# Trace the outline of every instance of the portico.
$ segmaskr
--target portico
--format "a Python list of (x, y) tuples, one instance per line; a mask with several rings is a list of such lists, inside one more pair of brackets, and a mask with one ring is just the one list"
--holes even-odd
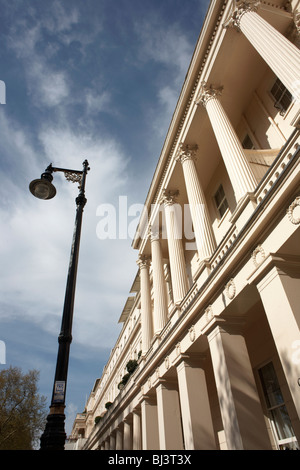
[[(94, 416), (112, 395), (113, 404), (89, 435), (87, 448), (162, 450), (224, 449), (237, 450), (299, 448), (300, 437), (299, 367), (300, 321), (297, 295), (300, 288), (300, 195), (299, 191), (300, 137), (300, 104), (299, 99), (300, 57), (294, 20), (297, 10), (294, 2), (288, 7), (284, 1), (226, 1), (212, 0), (145, 202), (147, 217), (142, 219), (132, 245), (138, 252), (138, 272), (131, 291), (135, 293), (130, 311), (123, 314), (124, 326), (94, 396), (90, 400), (89, 416)], [(124, 387), (118, 390), (116, 385), (124, 374), (126, 361), (137, 358), (137, 366)], [(187, 215), (193, 232), (190, 238), (186, 225)]]

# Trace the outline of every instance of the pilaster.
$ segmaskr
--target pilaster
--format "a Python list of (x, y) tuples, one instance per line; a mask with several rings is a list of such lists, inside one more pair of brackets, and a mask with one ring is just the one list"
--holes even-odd
[(174, 385), (167, 381), (161, 380), (156, 388), (157, 402), (158, 412), (159, 434), (160, 450), (170, 450), (174, 449), (179, 450), (183, 450), (183, 439), (181, 427), (181, 420), (179, 398), (178, 391)]
[(157, 404), (154, 398), (149, 396), (143, 395), (141, 403), (141, 409), (142, 431), (142, 450), (155, 450), (159, 449), (158, 424)]
[(203, 354), (197, 354), (197, 356), (192, 358), (187, 356), (182, 358), (176, 367), (178, 380), (182, 420), (183, 431), (185, 446), (185, 450), (212, 450), (216, 449), (216, 445), (209, 400), (206, 382), (204, 367), (206, 356)]
[(229, 450), (267, 450), (272, 448), (269, 439), (266, 428), (263, 414), (257, 391), (250, 361), (245, 341), (242, 332), (242, 325), (238, 318), (229, 322), (223, 319), (222, 324), (216, 320), (210, 331), (207, 333), (217, 389), (227, 446)]

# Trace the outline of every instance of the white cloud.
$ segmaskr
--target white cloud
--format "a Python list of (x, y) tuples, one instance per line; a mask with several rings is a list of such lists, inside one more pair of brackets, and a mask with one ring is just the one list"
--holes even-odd
[(168, 25), (164, 22), (162, 22), (158, 19), (152, 18), (141, 23), (137, 23), (135, 28), (139, 37), (140, 50), (140, 58), (143, 60), (152, 60), (168, 66), (178, 68), (180, 73), (185, 73), (191, 57), (191, 46), (182, 31), (175, 25)]
[[(34, 199), (27, 188), (31, 179), (38, 178), (51, 161), (54, 166), (81, 170), (83, 160), (87, 158), (91, 167), (87, 177), (86, 191), (87, 203), (84, 211), (75, 305), (74, 340), (98, 348), (109, 347), (116, 339), (119, 327), (117, 323), (137, 269), (135, 262), (137, 255), (131, 248), (131, 240), (98, 240), (96, 233), (98, 220), (96, 213), (98, 205), (102, 203), (116, 203), (120, 194), (127, 194), (129, 183), (127, 175), (127, 159), (116, 142), (105, 140), (86, 134), (76, 135), (68, 128), (44, 128), (39, 134), (40, 143), (44, 150), (42, 159), (28, 138), (16, 125), (12, 126), (2, 113), (0, 130), (1, 152), (6, 153), (5, 143), (10, 142), (9, 151), (15, 158), (11, 163), (12, 171), (8, 174), (2, 173), (1, 177), (5, 184), (5, 191), (10, 190), (10, 205), (2, 205), (0, 212), (2, 227), (0, 234), (0, 255), (3, 269), (0, 274), (0, 285), (1, 299), (14, 313), (14, 320), (20, 315), (25, 319), (32, 321), (51, 334), (57, 335), (62, 309), (75, 214), (75, 199), (78, 193), (77, 185), (66, 181), (62, 173), (55, 173), (53, 182), (57, 189), (57, 196), (48, 202)], [(20, 162), (24, 162), (23, 185), (15, 185), (13, 178)], [(9, 319), (2, 309), (1, 318)]]

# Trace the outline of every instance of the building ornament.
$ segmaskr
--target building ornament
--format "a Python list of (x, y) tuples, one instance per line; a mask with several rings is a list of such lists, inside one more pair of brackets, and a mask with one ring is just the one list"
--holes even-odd
[(141, 269), (148, 268), (150, 264), (150, 257), (146, 255), (139, 255), (139, 257), (137, 261), (137, 263), (140, 268)]
[(287, 214), (289, 219), (292, 224), (296, 225), (300, 224), (300, 208), (299, 210), (300, 202), (300, 196), (298, 196), (292, 203), (289, 207), (287, 211)]
[(236, 291), (236, 287), (233, 279), (232, 279), (226, 284), (225, 288), (226, 294), (229, 299), (233, 299), (235, 297)]
[(175, 158), (177, 162), (178, 161), (179, 161), (183, 164), (186, 160), (191, 160), (195, 161), (196, 160), (198, 147), (197, 145), (191, 145), (183, 143), (179, 144), (179, 148)]
[(159, 240), (161, 236), (161, 230), (158, 229), (160, 228), (156, 228), (152, 226), (150, 226), (148, 230), (148, 237), (152, 243), (153, 240), (154, 241)]
[(166, 370), (168, 370), (170, 365), (169, 361), (169, 357), (167, 356), (165, 359), (164, 363), (165, 365)]
[(200, 91), (197, 96), (195, 103), (198, 105), (201, 105), (205, 107), (207, 106), (207, 104), (211, 99), (216, 98), (221, 95), (223, 88), (222, 86), (216, 87), (215, 87), (211, 85), (208, 87), (206, 83), (207, 82), (202, 82), (201, 86)]
[(214, 316), (211, 304), (210, 306), (207, 307), (204, 313), (205, 315), (206, 322), (208, 323)]
[(194, 342), (196, 338), (195, 326), (193, 325), (189, 330), (189, 335), (191, 342)]
[(250, 12), (257, 12), (259, 7), (261, 3), (261, 1), (257, 0), (238, 0), (234, 2), (234, 6), (232, 15), (230, 19), (225, 23), (224, 27), (232, 26), (236, 27), (239, 31), (241, 30), (240, 25), (241, 19), (244, 14)]
[(173, 191), (164, 189), (163, 191), (163, 195), (161, 198), (161, 203), (162, 203), (166, 206), (172, 205), (176, 203), (177, 202), (177, 198), (179, 194), (179, 191), (177, 190)]
[(264, 260), (266, 256), (262, 246), (260, 245), (258, 245), (256, 249), (252, 252), (252, 259), (255, 266), (258, 267)]
[(296, 10), (295, 11), (293, 15), (294, 22), (296, 30), (299, 36), (300, 32), (300, 11)]

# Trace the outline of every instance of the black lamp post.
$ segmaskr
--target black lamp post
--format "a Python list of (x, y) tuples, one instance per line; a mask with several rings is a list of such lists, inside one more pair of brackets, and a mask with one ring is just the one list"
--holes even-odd
[(83, 163), (83, 170), (79, 171), (71, 170), (49, 166), (42, 175), (40, 179), (31, 182), (29, 188), (31, 192), (35, 197), (46, 200), (55, 197), (56, 190), (52, 183), (53, 178), (52, 173), (58, 171), (63, 172), (68, 180), (74, 182), (79, 182), (79, 193), (76, 199), (76, 215), (66, 288), (64, 306), (62, 318), (61, 329), (58, 339), (59, 346), (58, 349), (56, 369), (50, 410), (44, 432), (41, 438), (41, 450), (64, 450), (66, 436), (64, 423), (65, 419), (64, 411), (68, 370), (70, 346), (72, 339), (72, 327), (74, 302), (77, 270), (79, 250), (83, 210), (86, 203), (85, 192), (85, 186), (86, 176), (90, 166), (86, 159)]

